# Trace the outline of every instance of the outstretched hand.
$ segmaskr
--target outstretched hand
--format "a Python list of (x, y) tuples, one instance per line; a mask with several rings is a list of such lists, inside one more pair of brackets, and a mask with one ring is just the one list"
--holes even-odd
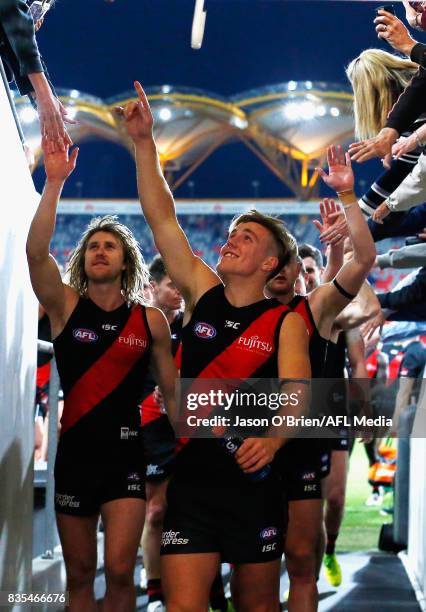
[(324, 232), (328, 230), (337, 223), (340, 215), (343, 216), (343, 212), (338, 204), (333, 199), (325, 198), (320, 204), (320, 211), (322, 223), (318, 220), (313, 220), (313, 223), (318, 230), (320, 235)]
[(44, 154), (44, 162), (45, 170), (48, 181), (53, 182), (64, 182), (69, 176), (75, 168), (79, 150), (77, 146), (74, 149), (69, 156), (69, 147), (67, 144), (64, 150), (56, 150), (52, 152), (50, 149), (50, 144), (47, 138), (43, 136), (42, 143), (42, 147)]
[(343, 212), (339, 205), (332, 199), (325, 198), (320, 204), (320, 211), (323, 224), (317, 220), (313, 220), (313, 223), (320, 233), (320, 241), (328, 244), (337, 245), (343, 242), (348, 233), (347, 223)]
[(68, 116), (67, 110), (59, 99), (50, 92), (44, 96), (36, 96), (38, 116), (39, 114), (40, 128), (42, 137), (46, 138), (46, 145), (51, 153), (59, 149), (63, 151), (69, 146), (74, 144), (66, 129), (64, 123), (77, 124), (75, 120)]
[(354, 186), (354, 177), (351, 165), (351, 160), (349, 154), (344, 152), (341, 145), (335, 146), (333, 145), (327, 148), (327, 159), (329, 170), (329, 175), (321, 168), (317, 168), (318, 173), (326, 184), (337, 192), (340, 192), (353, 190)]
[(353, 143), (349, 146), (349, 152), (351, 159), (358, 162), (363, 162), (378, 157), (383, 158), (383, 164), (386, 168), (390, 168), (392, 157), (392, 146), (398, 137), (398, 132), (392, 128), (384, 128), (374, 137), (366, 140)]
[(138, 95), (138, 101), (132, 101), (128, 103), (123, 107), (116, 107), (114, 111), (123, 117), (125, 127), (130, 138), (135, 142), (152, 138), (153, 118), (147, 97), (140, 83), (136, 80), (134, 83), (135, 89)]

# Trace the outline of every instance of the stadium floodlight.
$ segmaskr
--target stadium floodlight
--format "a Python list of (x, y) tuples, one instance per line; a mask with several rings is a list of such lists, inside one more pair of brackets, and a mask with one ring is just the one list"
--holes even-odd
[(172, 113), (170, 109), (166, 107), (164, 107), (160, 109), (159, 114), (159, 118), (163, 121), (167, 121), (171, 119)]
[(202, 45), (205, 27), (206, 15), (206, 11), (204, 11), (204, 0), (195, 0), (195, 6), (192, 26), (191, 45), (192, 49), (200, 49)]
[(291, 121), (298, 120), (312, 120), (317, 114), (317, 105), (310, 101), (302, 101), (300, 102), (289, 102), (283, 107), (283, 111), (286, 118)]

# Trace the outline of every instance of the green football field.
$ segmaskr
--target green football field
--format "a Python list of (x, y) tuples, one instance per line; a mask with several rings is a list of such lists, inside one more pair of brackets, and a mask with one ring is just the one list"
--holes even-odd
[(356, 441), (350, 461), (350, 468), (348, 482), (344, 520), (336, 547), (338, 552), (351, 551), (361, 551), (377, 549), (378, 540), (380, 529), (383, 523), (391, 522), (391, 517), (380, 515), (380, 507), (375, 506), (371, 507), (365, 506), (365, 501), (372, 491), (367, 481), (368, 469), (368, 461), (362, 444)]

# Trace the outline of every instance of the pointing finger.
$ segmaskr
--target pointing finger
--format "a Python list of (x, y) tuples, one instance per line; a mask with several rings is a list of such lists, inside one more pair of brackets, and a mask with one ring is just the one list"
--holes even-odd
[(142, 86), (139, 81), (135, 81), (134, 84), (136, 91), (140, 100), (145, 108), (149, 108), (149, 105), (148, 100)]

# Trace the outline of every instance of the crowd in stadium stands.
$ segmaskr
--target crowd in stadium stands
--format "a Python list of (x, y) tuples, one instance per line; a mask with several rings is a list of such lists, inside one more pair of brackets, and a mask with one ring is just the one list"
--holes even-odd
[[(219, 214), (200, 214), (188, 215), (179, 215), (179, 222), (189, 238), (193, 251), (213, 267), (216, 265), (220, 248), (230, 223), (232, 216)], [(56, 228), (51, 245), (52, 253), (60, 265), (64, 267), (79, 238), (92, 217), (84, 214), (58, 214)], [(150, 229), (141, 215), (127, 215), (120, 214), (120, 206), (118, 203), (116, 212), (121, 222), (131, 228), (138, 240), (144, 257), (147, 262), (151, 261), (158, 252), (155, 246)], [(307, 215), (295, 216), (283, 217), (289, 230), (296, 238), (299, 243), (308, 243), (321, 248), (317, 230), (312, 223), (313, 217)], [(372, 271), (371, 280), (378, 291), (389, 291), (408, 271), (389, 268), (381, 269), (377, 268)], [(380, 242), (380, 251), (384, 253), (391, 249), (398, 249), (403, 243), (403, 239), (389, 238)]]

